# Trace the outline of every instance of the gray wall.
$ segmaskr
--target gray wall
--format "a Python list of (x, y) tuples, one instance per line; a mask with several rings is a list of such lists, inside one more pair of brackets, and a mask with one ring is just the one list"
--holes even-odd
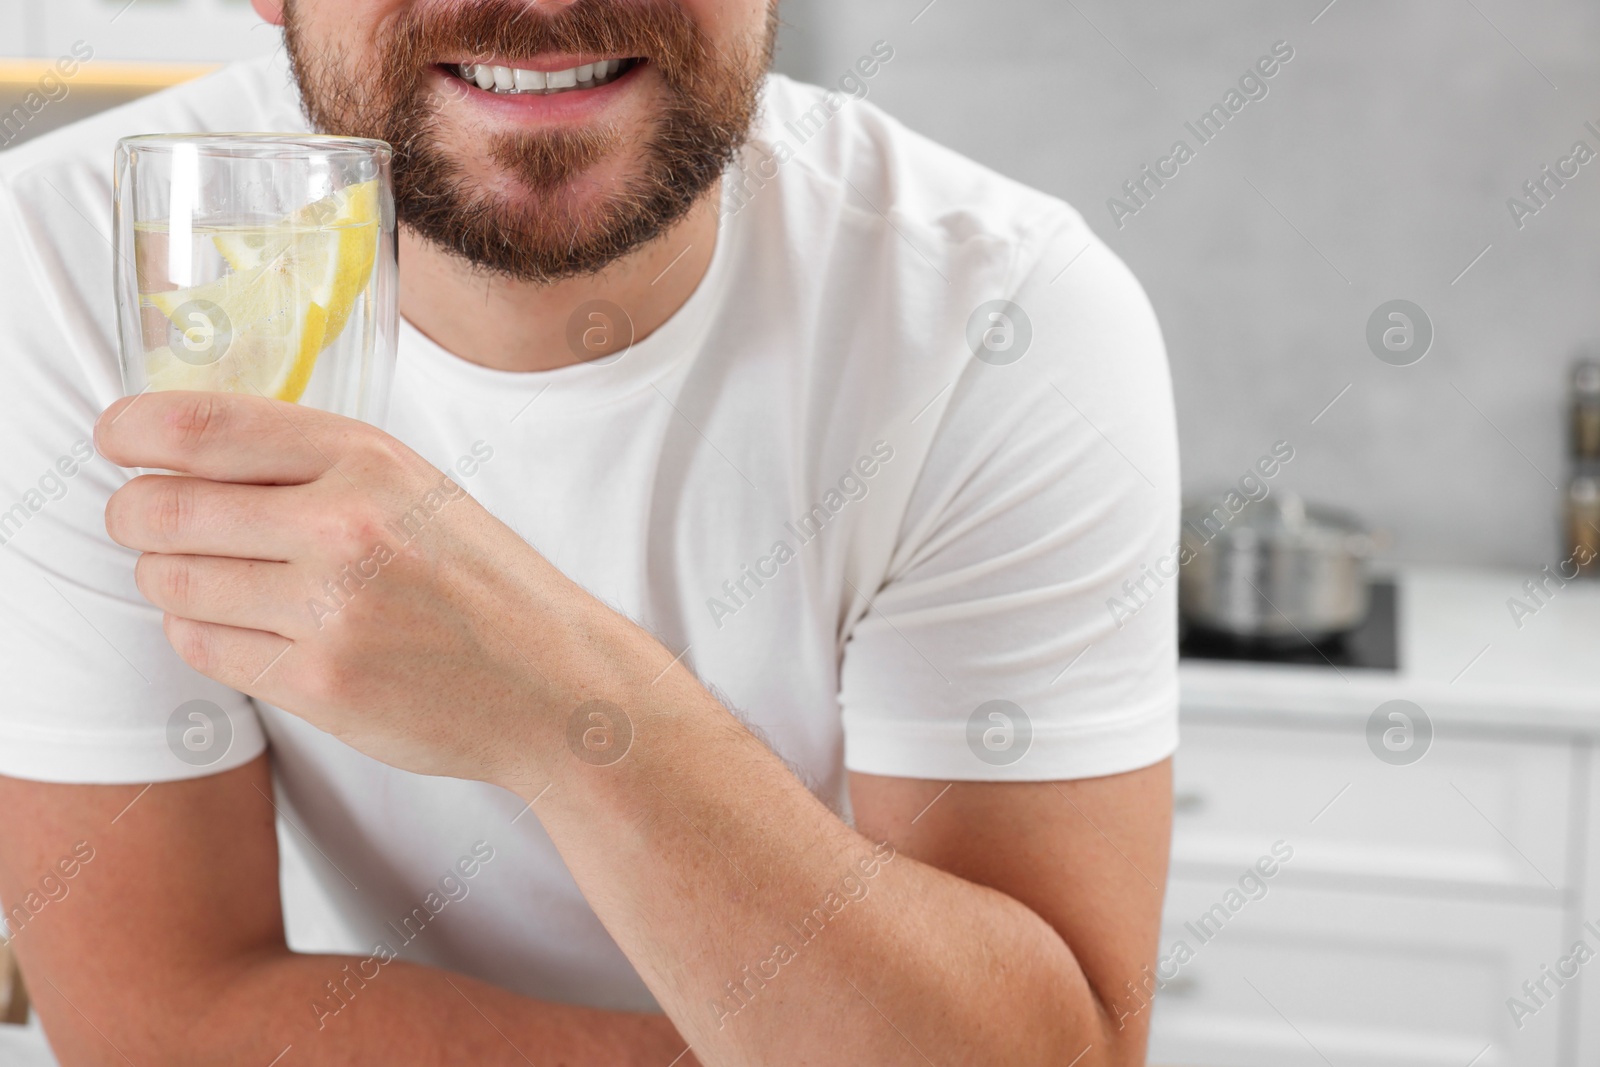
[[(1299, 453), (1280, 480), (1312, 498), (1353, 507), (1392, 536), (1389, 555), (1411, 561), (1532, 566), (1559, 559), (1559, 485), (1564, 484), (1564, 394), (1567, 363), (1579, 343), (1600, 332), (1594, 295), (1600, 280), (1600, 158), (1586, 167), (1519, 231), (1505, 201), (1582, 139), (1599, 152), (1600, 129), (1600, 5), (1578, 0), (1338, 0), (1320, 16), (1328, 0), (1009, 0), (892, 0), (785, 0), (782, 70), (831, 83), (878, 38), (889, 40), (898, 55), (870, 85), (870, 98), (913, 127), (1003, 172), (1072, 202), (1143, 280), (1163, 321), (1175, 374), (1186, 489), (1194, 494), (1234, 479), (1278, 438), (1291, 441)], [(1119, 229), (1105, 202), (1181, 137), (1199, 145), (1182, 124), (1209, 109), (1276, 40), (1288, 40), (1296, 55), (1209, 145)], [(1365, 325), (1377, 306), (1395, 297), (1416, 301), (1433, 320), (1437, 336), (1429, 355), (1410, 367), (1387, 366), (1368, 350)], [(1347, 384), (1352, 388), (1313, 425), (1312, 421)]]

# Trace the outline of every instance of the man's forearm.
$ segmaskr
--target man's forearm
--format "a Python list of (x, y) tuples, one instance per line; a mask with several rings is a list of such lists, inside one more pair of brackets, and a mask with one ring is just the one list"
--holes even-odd
[(520, 784), (589, 900), (704, 1063), (745, 1067), (798, 1063), (920, 1064), (937, 1048), (940, 1063), (1064, 1064), (1092, 1045), (1082, 1064), (1120, 1063), (1141, 1044), (1132, 1031), (1118, 1035), (1070, 948), (1037, 914), (1008, 896), (905, 857), (856, 833), (808, 792), (775, 756), (710, 698), (684, 670), (652, 683), (623, 683), (607, 696), (627, 716), (631, 747), (620, 760), (567, 759), (572, 734), (529, 747), (555, 753)]
[(426, 1067), (461, 1064), (594, 1067), (692, 1067), (692, 1053), (674, 1061), (687, 1045), (663, 1015), (606, 1011), (531, 999), (465, 976), (394, 960), (364, 980), (356, 957), (284, 953), (238, 961), (232, 977), (212, 976), (186, 998), (194, 1013), (157, 1040), (172, 1039), (162, 1064), (245, 1064), (263, 1067), (290, 1046), (281, 1065), (378, 1065), (385, 1067)]

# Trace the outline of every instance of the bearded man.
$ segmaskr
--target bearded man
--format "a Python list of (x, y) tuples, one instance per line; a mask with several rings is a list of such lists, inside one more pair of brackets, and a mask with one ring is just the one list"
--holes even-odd
[[(45, 136), (0, 156), (0, 427), (5, 455), (0, 510), (0, 902), (42, 1027), (60, 1064), (950, 1065), (1142, 1063), (1165, 873), (1177, 704), (1173, 583), (1150, 575), (1177, 536), (1175, 439), (1163, 342), (1140, 287), (1072, 209), (927, 142), (864, 101), (769, 74), (778, 12), (759, 0), (254, 0), (285, 37), (282, 57), (236, 66)], [(241, 130), (338, 133), (391, 142), (401, 263), (399, 369), (382, 428), (259, 397), (169, 391), (122, 399), (111, 292), (111, 148), (125, 134)], [(895, 41), (866, 41), (839, 84), (859, 89), (894, 70)], [(327, 614), (306, 607), (381, 543), (385, 562)], [(220, 744), (202, 761), (170, 740), (197, 713)], [(389, 531), (422, 500), (430, 517), (402, 544)]]

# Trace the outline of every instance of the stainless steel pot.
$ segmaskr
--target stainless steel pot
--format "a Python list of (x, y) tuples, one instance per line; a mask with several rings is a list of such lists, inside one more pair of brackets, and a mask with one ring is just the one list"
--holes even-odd
[(1373, 538), (1356, 516), (1338, 509), (1308, 504), (1296, 495), (1280, 492), (1231, 513), (1225, 503), (1194, 503), (1184, 509), (1183, 541), (1189, 551), (1180, 573), (1180, 609), (1187, 625), (1238, 639), (1269, 642), (1320, 641), (1357, 627), (1369, 609), (1367, 562), (1373, 547)]

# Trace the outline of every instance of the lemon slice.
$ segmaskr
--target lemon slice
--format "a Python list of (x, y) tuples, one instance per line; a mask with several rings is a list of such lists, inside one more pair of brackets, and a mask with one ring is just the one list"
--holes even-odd
[(187, 289), (148, 294), (149, 301), (178, 328), (178, 344), (149, 352), (145, 360), (150, 389), (204, 389), (235, 392), (255, 392), (294, 403), (304, 394), (319, 355), (340, 336), (371, 276), (378, 246), (380, 206), (376, 181), (350, 186), (272, 226), (213, 234), (213, 242), (234, 271), (212, 282)]
[(310, 286), (302, 280), (295, 257), (283, 255), (252, 270), (232, 273), (201, 287), (151, 294), (150, 301), (179, 328), (175, 345), (149, 353), (146, 366), (151, 388), (196, 388), (232, 392), (250, 392), (290, 401), (299, 400), (323, 346), (327, 316)]
[(150, 391), (177, 390), (217, 391), (222, 389), (219, 377), (214, 370), (215, 365), (197, 365), (180, 358), (170, 347), (162, 347), (146, 354), (146, 369)]
[(376, 258), (380, 228), (380, 209), (377, 181), (372, 181), (345, 188), (335, 195), (335, 211), (330, 226), (337, 237), (337, 251), (326, 263), (331, 269), (320, 305), (327, 313), (323, 329), (323, 349), (333, 343), (343, 331), (358, 299), (367, 286)]
[(377, 181), (370, 181), (349, 186), (303, 208), (277, 224), (268, 226), (243, 226), (212, 234), (213, 243), (232, 269), (239, 271), (250, 270), (279, 255), (294, 242), (297, 235), (322, 232), (328, 229), (377, 223), (379, 210)]

